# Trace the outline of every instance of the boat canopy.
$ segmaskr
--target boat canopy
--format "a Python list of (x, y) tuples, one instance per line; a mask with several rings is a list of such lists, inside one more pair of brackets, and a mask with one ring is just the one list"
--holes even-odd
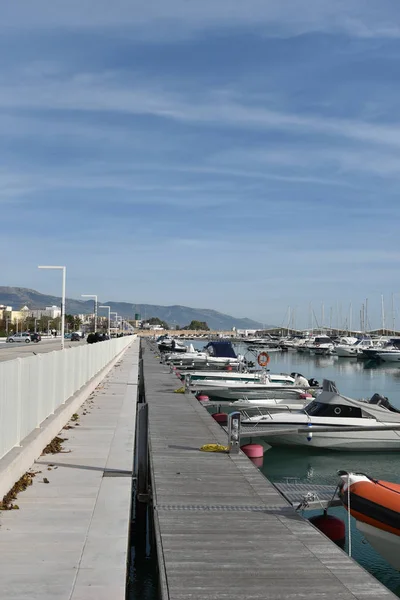
[(237, 358), (236, 354), (230, 341), (213, 341), (206, 344), (205, 348), (210, 355), (211, 356), (225, 358)]

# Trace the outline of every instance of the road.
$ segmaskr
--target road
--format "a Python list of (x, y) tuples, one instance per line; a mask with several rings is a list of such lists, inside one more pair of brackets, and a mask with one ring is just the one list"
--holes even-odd
[[(24, 358), (25, 357), (40, 353), (45, 353), (61, 349), (61, 340), (59, 339), (45, 339), (37, 343), (32, 342), (28, 343), (21, 342), (15, 343), (0, 343), (0, 362), (14, 359), (18, 357)], [(72, 342), (69, 340), (65, 340), (65, 348), (74, 347), (87, 343), (86, 339), (80, 342)]]

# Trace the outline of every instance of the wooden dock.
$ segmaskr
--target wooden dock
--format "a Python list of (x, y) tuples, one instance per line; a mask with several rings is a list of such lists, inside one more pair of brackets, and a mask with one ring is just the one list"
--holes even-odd
[(300, 600), (346, 600), (396, 597), (297, 513), (289, 503), (242, 452), (235, 455), (199, 451), (202, 445), (208, 443), (227, 444), (227, 435), (193, 395), (173, 393), (181, 383), (145, 344), (144, 365), (146, 396), (149, 407), (149, 437), (155, 532), (160, 574), (162, 600)]

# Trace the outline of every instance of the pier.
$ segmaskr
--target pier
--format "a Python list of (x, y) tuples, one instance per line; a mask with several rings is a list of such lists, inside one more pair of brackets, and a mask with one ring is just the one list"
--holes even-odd
[(145, 392), (149, 408), (149, 438), (155, 537), (157, 545), (162, 600), (241, 600), (245, 598), (270, 600), (306, 598), (310, 600), (316, 599), (348, 600), (372, 598), (396, 598), (392, 593), (297, 513), (290, 504), (243, 453), (235, 454), (203, 452), (199, 448), (206, 443), (227, 444), (227, 435), (194, 396), (174, 393), (180, 382), (149, 348), (144, 355)]

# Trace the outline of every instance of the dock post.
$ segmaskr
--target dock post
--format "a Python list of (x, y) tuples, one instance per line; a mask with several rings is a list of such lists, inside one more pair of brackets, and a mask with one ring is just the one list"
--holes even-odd
[(241, 413), (237, 411), (229, 414), (228, 417), (228, 445), (229, 453), (234, 454), (239, 453), (240, 447), (240, 425)]
[(149, 498), (148, 457), (148, 404), (145, 402), (138, 405), (137, 424), (137, 500), (140, 502), (148, 502)]

